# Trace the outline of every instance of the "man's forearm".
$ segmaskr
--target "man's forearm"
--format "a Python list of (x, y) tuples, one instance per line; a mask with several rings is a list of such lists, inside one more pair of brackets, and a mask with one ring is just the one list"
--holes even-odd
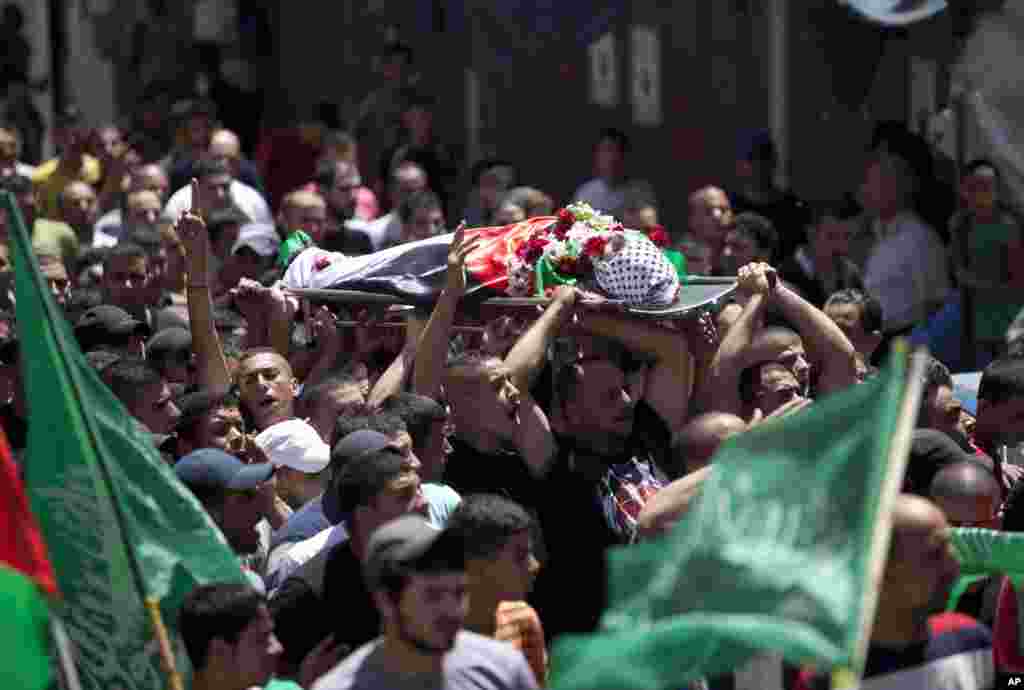
[(419, 339), (415, 349), (413, 384), (413, 391), (418, 394), (437, 399), (442, 382), (447, 359), (448, 343), (460, 296), (446, 288), (442, 293)]
[(590, 334), (615, 340), (631, 351), (647, 355), (663, 361), (679, 357), (689, 351), (685, 339), (677, 332), (642, 322), (632, 318), (598, 313), (589, 313), (582, 321), (582, 329)]
[(802, 339), (818, 360), (822, 368), (820, 383), (824, 384), (825, 392), (856, 382), (856, 354), (853, 345), (839, 327), (826, 314), (809, 303), (784, 285), (780, 283), (774, 294), (774, 301), (784, 316), (795, 325)]
[(550, 304), (544, 312), (518, 340), (506, 356), (504, 362), (517, 386), (528, 389), (544, 364), (549, 343), (559, 330), (572, 316), (573, 304), (557, 300)]

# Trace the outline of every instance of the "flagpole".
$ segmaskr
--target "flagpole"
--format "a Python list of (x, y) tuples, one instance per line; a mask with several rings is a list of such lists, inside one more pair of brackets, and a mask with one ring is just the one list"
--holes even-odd
[(61, 620), (51, 609), (50, 622), (51, 631), (60, 671), (59, 676), (63, 690), (82, 690), (78, 675), (71, 643)]
[(155, 632), (158, 643), (162, 666), (164, 671), (168, 676), (168, 682), (170, 690), (185, 690), (180, 672), (176, 668), (175, 660), (169, 636), (163, 621), (158, 598), (149, 596), (145, 600), (145, 605)]
[[(15, 260), (28, 262), (27, 274), (34, 283), (48, 321), (58, 325), (65, 316), (59, 312), (43, 280), (38, 266), (32, 259), (33, 254), (24, 221), (11, 193), (4, 190), (0, 195), (0, 203), (9, 220), (10, 235), (16, 245)], [(128, 539), (129, 529), (110, 471), (100, 450), (101, 446), (94, 422), (90, 415), (82, 415), (83, 427), (96, 454), (96, 463), (106, 488), (113, 498), (110, 502), (115, 521), (126, 544), (126, 560), (137, 588), (144, 598), (143, 604), (149, 608), (149, 599), (141, 568), (131, 543)], [(67, 365), (69, 389), (81, 409), (85, 409), (85, 401), (81, 393), (82, 387), (76, 367)], [(167, 660), (161, 648), (161, 660), (166, 672), (169, 667), (171, 690), (183, 690), (179, 676), (175, 685), (176, 670), (173, 654)], [(51, 335), (57, 341), (55, 350), (64, 360), (67, 356), (64, 346), (65, 342), (58, 336), (59, 327)], [(159, 641), (162, 629), (166, 639), (166, 632), (158, 615), (154, 625), (154, 634)]]
[(906, 340), (900, 339), (893, 343), (893, 357), (909, 357), (906, 386), (899, 410), (899, 416), (890, 442), (886, 475), (882, 485), (868, 562), (869, 586), (865, 588), (862, 604), (862, 616), (860, 632), (850, 668), (836, 669), (832, 675), (832, 690), (844, 690), (858, 687), (862, 678), (889, 549), (892, 524), (892, 509), (901, 490), (924, 384), (924, 374), (928, 358), (926, 348), (920, 348), (910, 353)]

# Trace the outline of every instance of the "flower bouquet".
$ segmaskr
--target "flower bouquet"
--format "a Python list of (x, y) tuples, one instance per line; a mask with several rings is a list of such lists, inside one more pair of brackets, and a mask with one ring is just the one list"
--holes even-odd
[(627, 306), (660, 307), (672, 304), (685, 277), (684, 261), (677, 253), (667, 249), (669, 236), (662, 226), (655, 226), (645, 233), (626, 229), (611, 216), (602, 214), (585, 203), (577, 203), (561, 209), (551, 223), (538, 226), (507, 255), (507, 294), (514, 296), (543, 296), (559, 284), (568, 284), (598, 290), (610, 299), (622, 301)]

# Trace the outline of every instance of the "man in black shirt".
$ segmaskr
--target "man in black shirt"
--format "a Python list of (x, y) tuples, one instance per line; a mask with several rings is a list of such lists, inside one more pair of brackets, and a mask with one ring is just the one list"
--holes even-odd
[(333, 523), (339, 523), (345, 515), (350, 538), (329, 550), (325, 550), (301, 567), (283, 583), (270, 604), (278, 635), (285, 647), (281, 664), (294, 672), (306, 654), (329, 634), (334, 633), (335, 642), (354, 649), (376, 637), (380, 631), (379, 614), (363, 580), (362, 562), (369, 535), (379, 526), (404, 514), (417, 513), (425, 516), (427, 505), (422, 494), (419, 475), (409, 459), (389, 448), (367, 453), (348, 461), (328, 490), (336, 495), (337, 501), (325, 501), (325, 515)]

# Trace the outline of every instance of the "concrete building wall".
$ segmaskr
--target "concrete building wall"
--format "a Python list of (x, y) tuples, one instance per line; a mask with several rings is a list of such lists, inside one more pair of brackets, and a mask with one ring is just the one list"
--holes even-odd
[[(49, 32), (50, 28), (47, 4), (41, 0), (14, 0), (14, 4), (18, 5), (23, 11), (25, 16), (25, 26), (23, 32), (28, 40), (32, 50), (30, 64), (30, 78), (40, 79), (52, 76)], [(35, 106), (46, 122), (50, 121), (52, 110), (52, 97), (50, 91), (33, 92), (32, 99)], [(48, 154), (52, 149), (48, 141), (43, 141), (43, 154)]]
[[(480, 154), (509, 158), (520, 167), (523, 182), (539, 187), (563, 202), (590, 173), (590, 153), (596, 131), (605, 126), (621, 127), (634, 138), (633, 171), (654, 183), (668, 224), (685, 224), (687, 194), (702, 183), (728, 184), (732, 176), (738, 134), (745, 129), (767, 127), (774, 131), (784, 157), (780, 177), (805, 199), (835, 198), (856, 190), (862, 174), (863, 153), (875, 121), (906, 120), (910, 115), (908, 63), (911, 55), (944, 55), (952, 46), (946, 15), (904, 31), (883, 31), (849, 15), (838, 3), (800, 3), (789, 0), (727, 0), (710, 3), (634, 0), (615, 16), (607, 29), (616, 39), (619, 80), (618, 106), (604, 107), (590, 103), (588, 43), (566, 33), (550, 38), (524, 32), (525, 21), (511, 21), (487, 2), (389, 2), (385, 0), (356, 0), (344, 3), (281, 5), (281, 72), (289, 108), (300, 110), (325, 99), (350, 107), (375, 84), (372, 57), (385, 41), (389, 26), (417, 49), (424, 78), (441, 101), (438, 113), (445, 139), (467, 154), (467, 164)], [(655, 126), (634, 124), (630, 102), (630, 27), (637, 25), (654, 27), (660, 39), (662, 122)], [(591, 16), (581, 14), (580, 27)]]
[(96, 125), (115, 121), (117, 117), (115, 67), (111, 60), (102, 54), (97, 44), (97, 26), (92, 17), (86, 13), (82, 2), (67, 2), (66, 6), (68, 34), (68, 57), (65, 74), (68, 101), (79, 106), (88, 122)]

